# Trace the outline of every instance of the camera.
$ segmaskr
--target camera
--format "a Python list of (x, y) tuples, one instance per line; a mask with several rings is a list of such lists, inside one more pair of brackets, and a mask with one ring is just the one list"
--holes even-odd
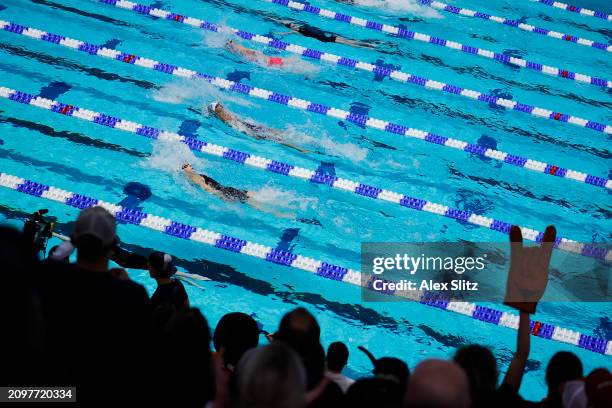
[(48, 213), (48, 209), (39, 209), (38, 211), (34, 212), (24, 224), (23, 234), (27, 242), (31, 243), (37, 254), (42, 254), (43, 257), (46, 251), (47, 243), (52, 236), (55, 223), (51, 220), (43, 216)]

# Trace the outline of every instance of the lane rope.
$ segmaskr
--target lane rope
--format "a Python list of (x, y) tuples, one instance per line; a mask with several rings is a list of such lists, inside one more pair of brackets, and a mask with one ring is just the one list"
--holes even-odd
[(418, 0), (419, 3), (425, 6), (429, 6), (435, 9), (468, 17), (472, 17), (495, 22), (506, 26), (518, 28), (525, 31), (564, 41), (578, 44), (609, 52), (612, 52), (612, 45), (598, 42), (572, 35), (538, 27), (515, 20), (497, 16), (482, 12), (455, 6), (433, 0)]
[(265, 0), (266, 2), (285, 7), (295, 11), (305, 12), (334, 20), (391, 35), (395, 37), (407, 40), (415, 40), (463, 52), (468, 54), (480, 56), (506, 64), (510, 64), (536, 71), (541, 73), (607, 88), (612, 88), (612, 82), (602, 78), (587, 75), (560, 68), (550, 66), (516, 57), (510, 56), (484, 49), (467, 45), (422, 33), (411, 31), (403, 28), (340, 13), (327, 9), (323, 9), (309, 4), (288, 0)]
[(403, 125), (355, 113), (264, 89), (251, 86), (170, 64), (107, 48), (59, 35), (0, 20), (0, 27), (5, 31), (80, 51), (89, 54), (158, 71), (167, 74), (189, 79), (201, 79), (214, 86), (251, 97), (310, 112), (315, 113), (393, 134), (418, 139), (432, 144), (463, 151), (468, 154), (496, 160), (540, 173), (581, 182), (601, 188), (612, 189), (612, 180), (600, 177), (501, 151), (413, 128)]
[(605, 20), (612, 21), (612, 15), (599, 11), (592, 10), (583, 8), (576, 6), (552, 0), (536, 0), (538, 3), (553, 7), (555, 8), (580, 14), (584, 16), (588, 16), (600, 18)]
[[(71, 192), (6, 173), (0, 173), (0, 186), (25, 194), (50, 200), (82, 210), (94, 206), (100, 206), (106, 209), (119, 221), (148, 228), (168, 235), (212, 246), (232, 252), (250, 256), (272, 263), (302, 270), (332, 280), (372, 289), (373, 279), (362, 280), (361, 272), (294, 253), (285, 251), (218, 232), (174, 221), (155, 215), (124, 207), (76, 193)], [(427, 292), (418, 293), (410, 291), (387, 291), (386, 294), (398, 296), (415, 301), (428, 306), (461, 314), (488, 323), (518, 330), (519, 317), (511, 313), (490, 308), (467, 302), (451, 302), (439, 299)], [(574, 345), (603, 355), (612, 355), (612, 341), (594, 337), (571, 330), (537, 321), (531, 321), (531, 334), (538, 337)]]
[[(529, 114), (534, 117), (547, 119), (560, 123), (568, 123), (612, 135), (612, 126), (557, 111), (542, 108), (512, 100), (503, 98), (469, 89), (396, 70), (346, 57), (325, 52), (316, 49), (308, 48), (282, 41), (266, 36), (230, 27), (224, 27), (241, 39), (260, 44), (322, 62), (326, 62), (349, 69), (353, 68), (389, 78), (401, 83), (413, 84), (426, 88), (464, 97), (490, 105), (495, 105), (518, 112)], [(219, 33), (220, 26), (210, 22), (133, 2), (119, 2), (112, 0), (97, 0), (99, 2), (153, 17), (160, 18), (211, 32)]]
[[(333, 176), (310, 169), (297, 166), (211, 143), (105, 114), (37, 96), (5, 87), (0, 87), (0, 96), (13, 102), (33, 106), (66, 116), (71, 117), (156, 140), (184, 143), (193, 151), (215, 156), (240, 164), (246, 165), (273, 173), (282, 175), (352, 193), (360, 196), (389, 202), (415, 210), (434, 214), (507, 234), (513, 224), (415, 197), (388, 190), (358, 181)], [(556, 248), (585, 256), (612, 261), (612, 249), (607, 252), (604, 248), (582, 243), (559, 236), (554, 244)], [(543, 232), (521, 226), (524, 238), (531, 241), (540, 242), (543, 237)]]

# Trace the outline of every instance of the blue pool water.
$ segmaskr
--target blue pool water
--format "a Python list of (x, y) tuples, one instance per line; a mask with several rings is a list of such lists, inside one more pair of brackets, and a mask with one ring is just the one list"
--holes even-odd
[[(563, 236), (583, 242), (609, 242), (612, 236), (612, 195), (605, 189), (545, 175), (438, 146), (216, 90), (202, 82), (182, 80), (154, 71), (93, 56), (1, 31), (0, 36), (0, 85), (297, 165), (322, 171), (540, 230), (552, 222)], [(150, 140), (4, 100), (0, 102), (0, 171), (180, 221), (359, 270), (361, 241), (504, 241), (501, 233), (292, 179), (202, 155), (194, 156), (186, 147)], [(272, 70), (244, 61), (222, 48), (227, 36), (205, 32), (90, 1), (74, 0), (4, 0), (0, 6), (0, 19), (6, 20), (286, 94), (422, 129), (608, 178), (612, 177), (610, 137), (592, 130), (542, 119), (365, 73), (292, 58), (283, 70)], [(176, 256), (182, 269), (211, 279), (187, 288), (191, 300), (207, 317), (212, 328), (227, 311), (251, 311), (269, 332), (288, 309), (301, 305), (315, 311), (322, 326), (324, 345), (341, 338), (351, 346), (349, 375), (367, 374), (371, 365), (355, 348), (365, 344), (377, 355), (397, 355), (412, 366), (426, 357), (450, 357), (458, 344), (481, 343), (493, 348), (505, 372), (515, 344), (515, 331), (412, 303), (362, 303), (355, 287), (127, 225), (119, 225), (120, 238), (136, 250), (160, 249)], [(260, 1), (232, 0), (155, 1), (155, 7), (262, 34), (287, 31), (270, 19), (296, 19), (349, 38), (380, 41), (377, 51), (347, 47), (289, 34), (285, 41), (403, 70), (417, 75), (606, 123), (612, 123), (612, 98), (609, 90), (506, 65), (416, 41), (406, 41)], [(407, 25), (413, 30), (606, 79), (612, 78), (612, 60), (607, 52), (540, 36), (490, 22), (440, 13), (398, 1), (388, 8), (350, 6), (334, 1), (318, 1), (317, 5), (360, 17)], [(527, 1), (495, 0), (484, 3), (464, 0), (446, 3), (512, 18), (524, 17), (527, 23), (606, 43), (612, 41), (610, 22), (565, 12)], [(609, 303), (552, 303), (540, 305), (536, 319), (602, 338), (612, 339), (612, 314)], [(528, 369), (521, 391), (526, 398), (539, 399), (545, 394), (544, 369), (551, 355), (564, 348), (579, 354), (587, 369), (611, 365), (610, 358), (575, 347), (534, 337)], [(293, 143), (319, 153), (305, 155), (271, 142), (250, 139), (206, 115), (205, 106), (219, 99), (233, 111), (269, 126), (285, 130)], [(224, 184), (254, 191), (265, 204), (266, 211), (221, 201), (192, 187), (177, 169), (186, 160)], [(0, 212), (5, 220), (18, 225), (26, 213), (47, 206), (65, 232), (78, 210), (2, 189), (0, 193)], [(152, 291), (153, 283), (144, 272), (131, 271), (131, 276)], [(584, 6), (608, 12), (605, 1), (584, 1)]]

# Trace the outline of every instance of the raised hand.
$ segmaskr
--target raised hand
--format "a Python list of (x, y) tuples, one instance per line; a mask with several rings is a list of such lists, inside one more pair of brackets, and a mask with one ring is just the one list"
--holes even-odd
[(540, 246), (523, 247), (522, 233), (519, 227), (513, 226), (510, 231), (511, 249), (511, 258), (506, 291), (505, 304), (527, 313), (535, 313), (536, 304), (541, 298), (547, 286), (549, 264), (556, 236), (556, 230), (554, 226), (547, 226)]

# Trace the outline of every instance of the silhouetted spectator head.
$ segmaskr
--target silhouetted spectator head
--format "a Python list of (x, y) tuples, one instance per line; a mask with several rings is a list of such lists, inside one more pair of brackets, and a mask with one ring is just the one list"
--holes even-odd
[(325, 351), (320, 343), (320, 327), (313, 315), (304, 308), (297, 308), (286, 314), (281, 320), (278, 331), (274, 336), (274, 340), (283, 342), (298, 353), (306, 370), (307, 378), (307, 388), (310, 390), (314, 388), (324, 376), (325, 364)]
[(287, 343), (294, 341), (314, 341), (319, 342), (320, 338), (320, 327), (313, 315), (304, 308), (300, 307), (284, 315), (280, 323), (278, 331), (275, 335), (275, 339), (281, 340)]
[(173, 313), (166, 326), (166, 334), (172, 345), (181, 346), (188, 344), (198, 345), (197, 349), (207, 349), (210, 355), (210, 333), (207, 321), (200, 311), (195, 308), (190, 308), (183, 311)]
[(465, 373), (460, 366), (455, 363), (448, 361), (431, 359), (423, 361), (415, 367), (408, 383), (405, 399), (405, 408), (468, 408), (471, 402), (470, 398), (468, 381)]
[(608, 408), (612, 406), (612, 374), (607, 369), (599, 368), (592, 371), (585, 379), (585, 390), (588, 398), (589, 408)]
[(298, 356), (292, 349), (280, 343), (274, 343), (247, 352), (240, 361), (237, 370), (237, 408), (301, 408), (305, 406), (306, 381), (306, 374)]
[(72, 240), (77, 249), (77, 261), (83, 261), (92, 262), (108, 260), (118, 241), (116, 234), (116, 227), (115, 218), (106, 210), (99, 206), (93, 206), (82, 211), (77, 219), (74, 231), (72, 235)]
[(373, 372), (377, 377), (389, 379), (397, 382), (404, 390), (408, 382), (410, 374), (409, 369), (406, 363), (399, 359), (394, 357), (383, 357), (378, 359), (377, 360)]
[(362, 346), (359, 346), (358, 349), (366, 354), (372, 363), (374, 367), (372, 371), (375, 376), (397, 382), (404, 391), (410, 376), (410, 371), (406, 363), (399, 359), (394, 357), (388, 357), (376, 358), (369, 350)]
[(213, 339), (214, 346), (217, 351), (222, 354), (223, 360), (226, 367), (235, 368), (246, 351), (257, 346), (259, 342), (259, 329), (255, 320), (250, 316), (246, 314), (237, 312), (224, 315), (219, 322), (214, 332)]
[[(203, 406), (214, 397), (214, 380), (210, 347), (210, 333), (207, 321), (198, 309), (190, 308), (175, 312), (168, 321), (165, 328), (163, 339), (164, 344), (168, 350), (178, 350), (188, 348), (188, 355), (179, 355), (174, 352), (159, 354), (161, 367), (158, 380), (163, 386), (169, 388), (167, 393), (163, 394), (168, 400), (160, 401), (169, 406)], [(197, 375), (191, 375), (195, 368), (197, 368)], [(179, 375), (180, 379), (175, 376)]]
[(559, 400), (561, 396), (560, 393), (560, 386), (564, 383), (568, 381), (579, 379), (583, 377), (583, 367), (579, 358), (573, 353), (565, 351), (555, 353), (549, 362), (546, 371), (546, 382), (548, 386), (548, 397)]
[(461, 348), (457, 351), (454, 357), (455, 363), (462, 367), (466, 374), (468, 379), (471, 394), (473, 398), (480, 395), (494, 391), (496, 389), (499, 375), (495, 358), (493, 354), (488, 348), (478, 345), (469, 345)]
[(347, 364), (349, 355), (349, 351), (346, 345), (342, 342), (334, 342), (328, 347), (327, 354), (327, 368), (331, 371), (336, 373), (340, 373), (344, 368)]
[(345, 397), (345, 406), (353, 408), (396, 408), (401, 406), (403, 395), (403, 388), (395, 381), (382, 378), (368, 378), (364, 379), (360, 379), (350, 386)]
[(177, 269), (174, 265), (172, 256), (166, 253), (158, 251), (153, 251), (149, 256), (148, 261), (148, 265), (149, 271), (151, 278), (169, 278), (174, 275), (177, 271)]

